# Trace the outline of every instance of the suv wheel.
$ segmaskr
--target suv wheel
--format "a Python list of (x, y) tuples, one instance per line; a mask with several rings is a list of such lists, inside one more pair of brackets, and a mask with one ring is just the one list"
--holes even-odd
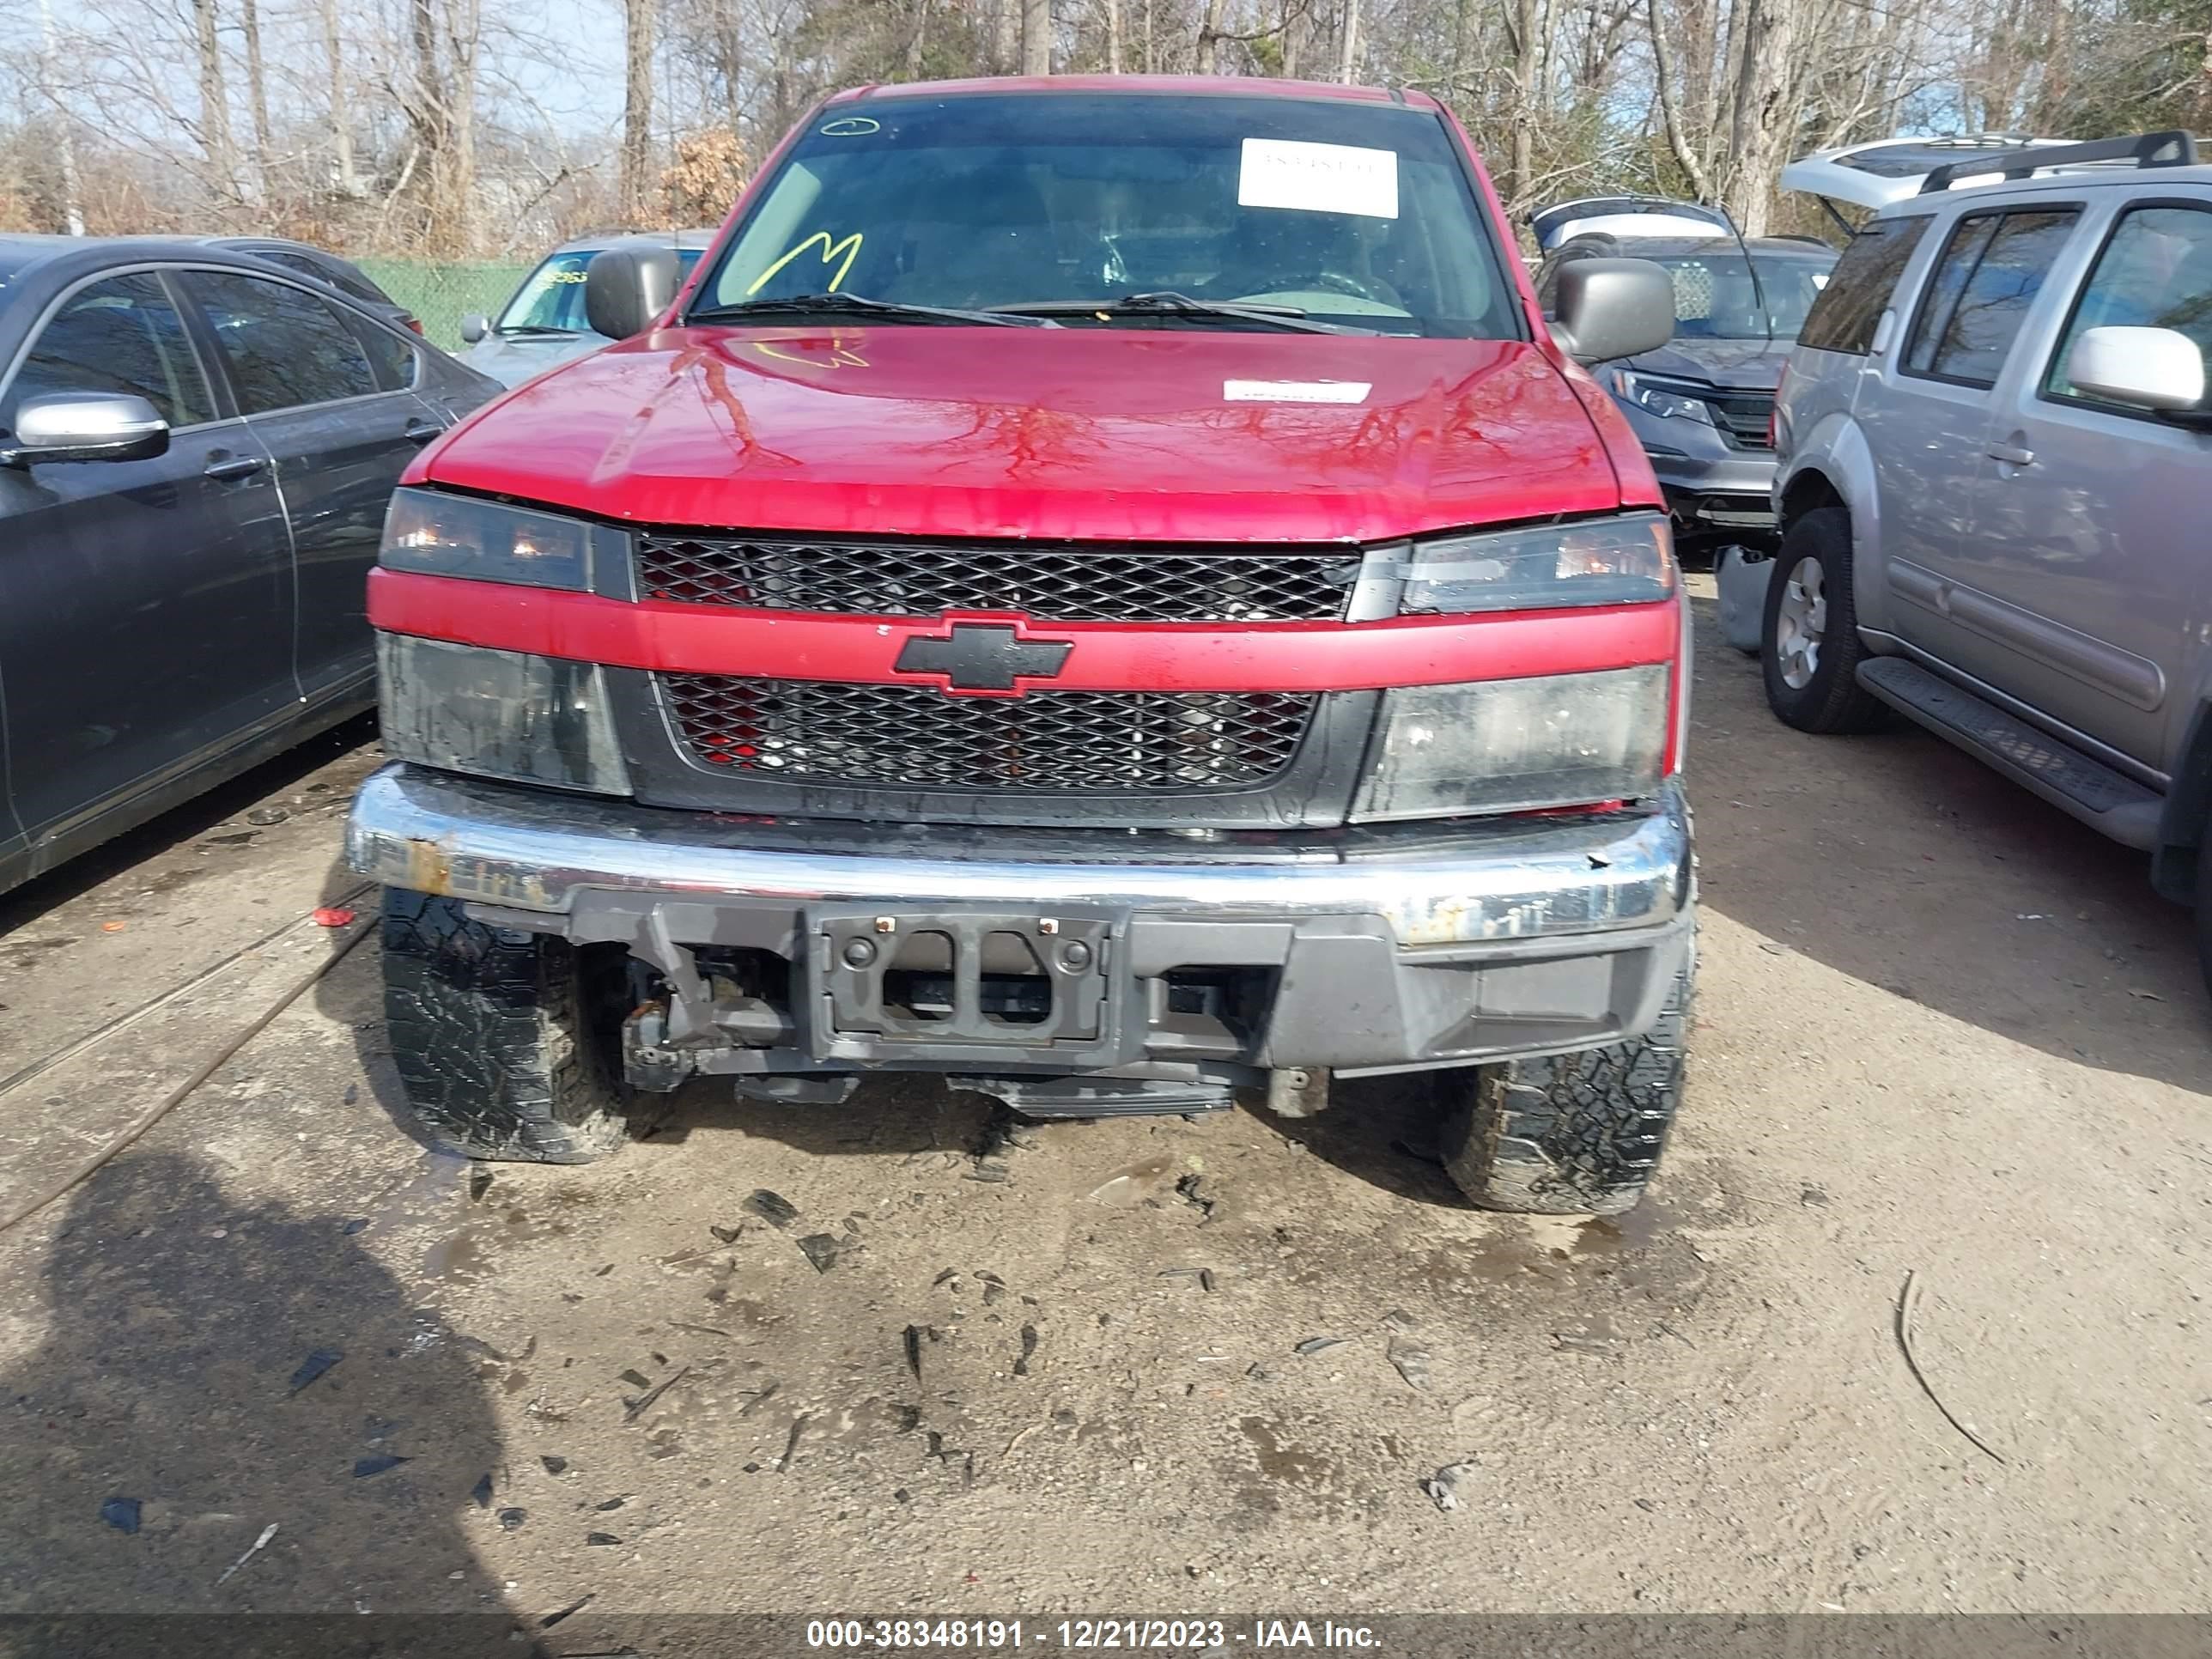
[(586, 1163), (616, 1149), (625, 1140), (624, 1096), (612, 1058), (622, 1016), (623, 966), (561, 940), (495, 928), (469, 918), (456, 901), (387, 886), (383, 893), (382, 937), (386, 1010), (392, 1057), (414, 1115), (441, 1144), (475, 1158), (560, 1164)]
[(1871, 730), (1882, 721), (1884, 706), (1857, 683), (1855, 671), (1868, 654), (1858, 636), (1853, 598), (1850, 520), (1844, 508), (1830, 507), (1809, 511), (1790, 523), (1776, 556), (1765, 597), (1761, 655), (1765, 690), (1771, 709), (1786, 724), (1813, 733), (1840, 733)]
[(1632, 1208), (1655, 1171), (1680, 1103), (1685, 1078), (1685, 1049), (1694, 976), (1694, 959), (1680, 974), (1652, 1030), (1634, 1041), (1569, 1054), (1528, 1059), (1438, 1074), (1448, 1108), (1438, 1145), (1445, 1166), (1468, 1199), (1483, 1208), (1521, 1212), (1613, 1214)]

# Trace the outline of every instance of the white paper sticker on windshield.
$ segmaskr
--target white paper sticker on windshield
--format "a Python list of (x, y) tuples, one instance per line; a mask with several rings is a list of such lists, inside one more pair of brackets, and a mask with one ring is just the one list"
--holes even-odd
[(1243, 141), (1238, 200), (1241, 206), (1298, 210), (1393, 219), (1398, 216), (1397, 156), (1395, 151), (1306, 142), (1247, 138)]
[(1224, 383), (1224, 401), (1308, 404), (1355, 404), (1364, 402), (1371, 390), (1370, 383), (1322, 381), (1308, 382), (1231, 380)]

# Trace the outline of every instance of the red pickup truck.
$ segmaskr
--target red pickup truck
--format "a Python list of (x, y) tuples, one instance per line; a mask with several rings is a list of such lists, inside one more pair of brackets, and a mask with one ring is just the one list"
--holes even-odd
[(392, 1050), (415, 1110), (444, 1139), (476, 1157), (577, 1162), (617, 1146), (647, 1097), (704, 1077), (803, 1109), (831, 1109), (873, 1073), (927, 1072), (1037, 1117), (1209, 1110), (1247, 1091), (1291, 1116), (1321, 1109), (1333, 1077), (1433, 1073), (1446, 1161), (1477, 1204), (1533, 1211), (1613, 1212), (1639, 1196), (1677, 1106), (1695, 948), (1691, 823), (1678, 777), (1686, 724), (1686, 626), (1662, 499), (1641, 448), (1581, 366), (1659, 345), (1673, 325), (1664, 273), (1632, 259), (1577, 262), (1546, 321), (1463, 130), (1423, 94), (1277, 82), (1121, 78), (872, 87), (829, 99), (772, 155), (679, 294), (673, 256), (629, 245), (588, 269), (588, 314), (618, 344), (543, 376), (465, 421), (422, 455), (394, 498), (371, 592), (390, 756), (353, 807), (350, 860), (385, 884), (384, 955)]

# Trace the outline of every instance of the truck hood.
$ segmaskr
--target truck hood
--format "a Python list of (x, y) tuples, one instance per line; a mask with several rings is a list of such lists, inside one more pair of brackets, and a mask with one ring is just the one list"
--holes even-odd
[(1722, 390), (1773, 392), (1794, 348), (1794, 341), (1676, 339), (1656, 351), (1642, 355), (1630, 361), (1629, 367), (1668, 378), (1705, 381)]
[(452, 432), (410, 469), (410, 478), (517, 496), (632, 522), (837, 533), (1247, 542), (1387, 540), (1437, 528), (1617, 508), (1623, 496), (1604, 441), (1566, 378), (1535, 346), (1515, 342), (1158, 331), (893, 326), (661, 331), (578, 362), (527, 386)]

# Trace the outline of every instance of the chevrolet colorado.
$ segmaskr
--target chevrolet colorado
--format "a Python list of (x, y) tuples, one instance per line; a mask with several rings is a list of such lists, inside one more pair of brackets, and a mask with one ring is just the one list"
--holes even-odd
[(1036, 1116), (1213, 1110), (1245, 1090), (1291, 1116), (1323, 1106), (1332, 1077), (1434, 1073), (1444, 1159), (1475, 1203), (1507, 1209), (1606, 1212), (1637, 1201), (1677, 1107), (1694, 959), (1694, 867), (1680, 771), (1686, 712), (1686, 623), (1661, 492), (1623, 418), (1582, 367), (1657, 348), (1673, 326), (1667, 276), (1638, 260), (1583, 259), (1564, 273), (1547, 323), (1464, 131), (1425, 94), (1269, 82), (1060, 78), (871, 88), (833, 96), (797, 125), (680, 289), (673, 255), (628, 244), (597, 257), (585, 283), (592, 327), (619, 342), (511, 393), (426, 450), (394, 498), (371, 592), (390, 763), (361, 791), (349, 830), (354, 866), (388, 884), (383, 924), (391, 1048), (414, 1110), (448, 1142), (477, 1157), (577, 1162), (617, 1146), (643, 1100), (702, 1077), (801, 1109), (831, 1109), (872, 1073), (928, 1072)]

